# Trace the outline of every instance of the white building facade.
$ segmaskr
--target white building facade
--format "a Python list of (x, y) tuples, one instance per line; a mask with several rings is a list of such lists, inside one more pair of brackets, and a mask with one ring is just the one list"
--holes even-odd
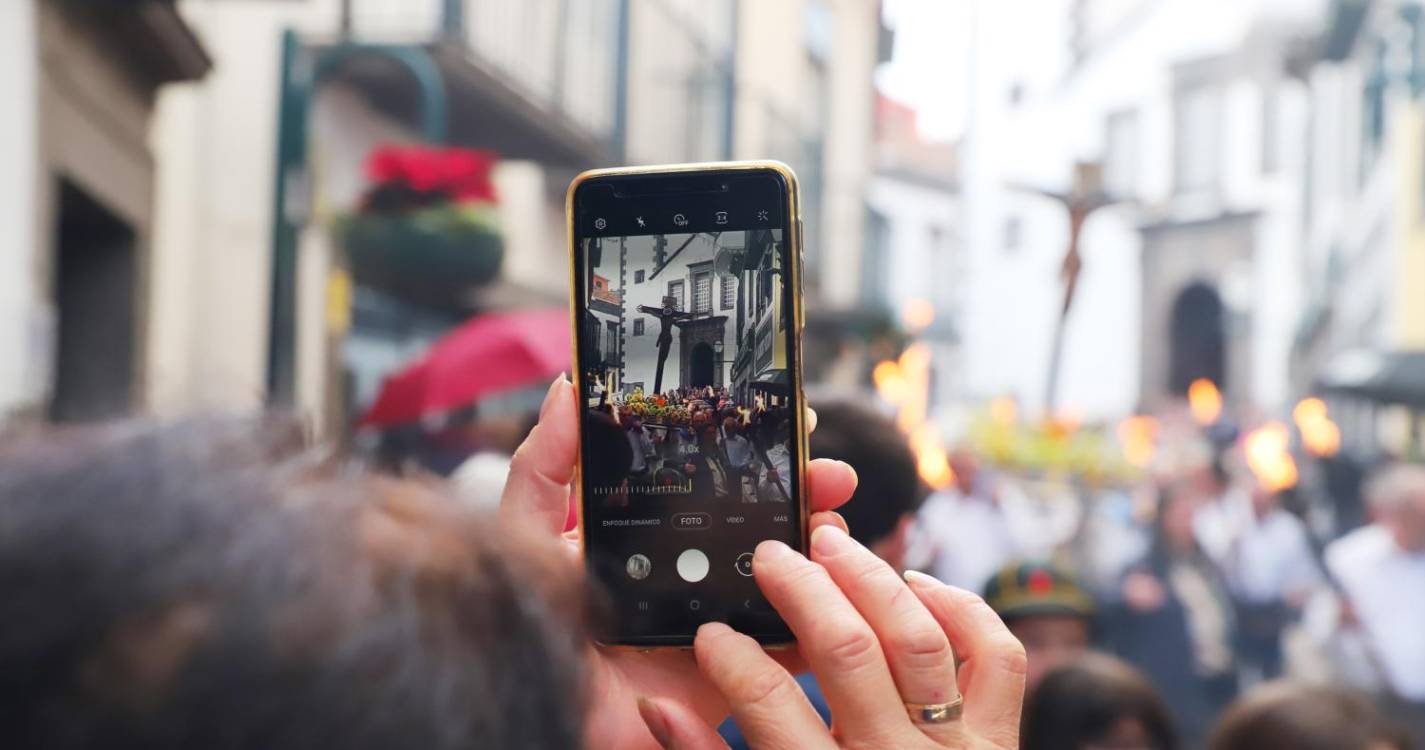
[[(1104, 189), (1115, 203), (1090, 215), (1080, 235), (1083, 268), (1065, 332), (1056, 410), (1081, 419), (1113, 418), (1180, 398), (1187, 378), (1212, 378), (1240, 409), (1275, 408), (1286, 400), (1289, 352), (1301, 301), (1301, 181), (1305, 155), (1306, 85), (1292, 65), (1299, 45), (1316, 31), (1303, 4), (1169, 0), (1151, 3), (1068, 0), (1047, 4), (1040, 12), (1059, 23), (1024, 25), (1015, 4), (980, 4), (969, 125), (964, 147), (964, 223), (971, 251), (965, 350), (970, 392), (981, 397), (1012, 395), (1034, 414), (1045, 408), (1054, 325), (1063, 302), (1061, 267), (1069, 239), (1068, 211), (1041, 192), (1069, 192), (1077, 163), (1101, 164)], [(1018, 40), (1013, 46), (987, 43), (1004, 37)]]

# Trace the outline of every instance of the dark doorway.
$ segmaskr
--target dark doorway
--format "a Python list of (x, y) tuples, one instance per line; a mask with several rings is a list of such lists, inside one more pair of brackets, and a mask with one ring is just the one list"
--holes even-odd
[(54, 391), (50, 409), (51, 420), (62, 422), (97, 420), (125, 414), (130, 410), (134, 383), (136, 278), (135, 235), (131, 228), (73, 184), (62, 182), (59, 198), (54, 284), (58, 312)]
[(1226, 328), (1225, 309), (1220, 296), (1213, 287), (1203, 282), (1193, 282), (1180, 292), (1172, 308), (1170, 327), (1170, 360), (1168, 388), (1173, 395), (1185, 395), (1193, 381), (1204, 378), (1210, 380), (1224, 392), (1228, 390), (1226, 379)]
[(714, 353), (711, 346), (706, 343), (698, 343), (691, 349), (689, 366), (690, 370), (691, 386), (700, 387), (714, 385)]

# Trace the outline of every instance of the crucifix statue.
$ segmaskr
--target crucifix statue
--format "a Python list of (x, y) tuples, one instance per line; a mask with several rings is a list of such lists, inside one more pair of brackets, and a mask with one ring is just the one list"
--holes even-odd
[(662, 382), (666, 360), (669, 354), (672, 341), (672, 330), (674, 326), (694, 317), (692, 313), (682, 312), (676, 309), (674, 296), (664, 296), (661, 309), (646, 305), (638, 306), (638, 311), (657, 317), (661, 322), (661, 329), (657, 340), (658, 350), (658, 356), (653, 393), (662, 393)]
[(1103, 187), (1103, 166), (1094, 162), (1080, 162), (1075, 165), (1073, 181), (1069, 192), (1059, 192), (1035, 188), (1023, 188), (1056, 201), (1068, 212), (1069, 232), (1068, 246), (1061, 264), (1060, 277), (1064, 285), (1063, 302), (1058, 311), (1052, 344), (1047, 383), (1045, 405), (1046, 413), (1052, 417), (1055, 413), (1067, 321), (1074, 301), (1083, 264), (1080, 243), (1083, 227), (1090, 216), (1100, 209), (1122, 202), (1120, 198), (1108, 194)]

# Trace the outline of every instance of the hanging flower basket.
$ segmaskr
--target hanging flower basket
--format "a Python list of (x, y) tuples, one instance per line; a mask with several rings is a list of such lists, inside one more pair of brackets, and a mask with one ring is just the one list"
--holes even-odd
[(494, 190), (489, 176), (496, 160), (488, 152), (403, 146), (378, 149), (368, 160), (366, 168), (372, 182), (357, 211), (339, 220), (336, 232), (348, 255), (353, 276), (359, 283), (428, 302), (456, 301), (473, 288), (489, 283), (498, 276), (503, 258), (503, 239), (497, 221)]

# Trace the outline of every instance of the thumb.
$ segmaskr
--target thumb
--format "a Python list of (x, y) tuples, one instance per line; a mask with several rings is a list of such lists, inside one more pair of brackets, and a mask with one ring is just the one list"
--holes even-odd
[(541, 410), (539, 422), (514, 455), (501, 501), (501, 515), (510, 520), (518, 519), (523, 523), (534, 523), (537, 528), (551, 535), (558, 535), (564, 528), (569, 506), (569, 485), (573, 479), (577, 457), (578, 425), (577, 406), (574, 389), (565, 376), (561, 376), (552, 383)]
[(638, 703), (639, 712), (653, 737), (666, 750), (728, 750), (728, 745), (713, 728), (709, 726), (690, 709), (672, 700), (662, 699), (639, 698)]

